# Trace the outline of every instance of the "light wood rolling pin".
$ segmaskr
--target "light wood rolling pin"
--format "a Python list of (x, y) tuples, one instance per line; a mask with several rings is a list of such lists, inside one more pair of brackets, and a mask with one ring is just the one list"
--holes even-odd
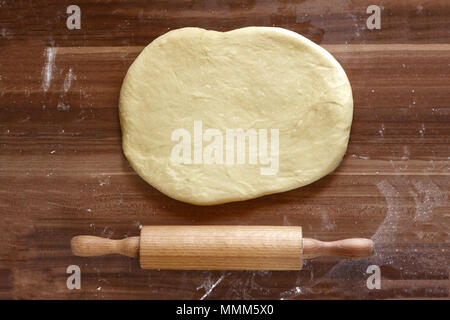
[(119, 240), (114, 240), (92, 236), (83, 235), (72, 238), (71, 244), (73, 253), (78, 256), (96, 256), (110, 254), (119, 254), (140, 259), (140, 264), (143, 269), (187, 270), (300, 270), (302, 266), (302, 259), (309, 259), (321, 256), (336, 256), (348, 258), (358, 258), (370, 256), (373, 250), (373, 241), (369, 239), (357, 238), (328, 242), (321, 241), (302, 237), (302, 227), (288, 226), (144, 226), (141, 231), (140, 237), (132, 237)]

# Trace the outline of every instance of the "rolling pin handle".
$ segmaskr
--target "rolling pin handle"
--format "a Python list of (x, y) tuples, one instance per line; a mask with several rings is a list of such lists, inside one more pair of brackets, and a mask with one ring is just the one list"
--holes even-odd
[(85, 257), (92, 256), (98, 256), (112, 254), (119, 254), (135, 258), (139, 258), (139, 253), (140, 237), (131, 237), (119, 240), (115, 240), (109, 239), (93, 236), (82, 235), (73, 237), (71, 241), (71, 246), (73, 254), (77, 256), (81, 256)]
[(374, 244), (372, 240), (363, 238), (354, 238), (335, 241), (325, 242), (314, 239), (307, 238), (303, 238), (303, 259), (309, 259), (324, 256), (335, 256), (347, 258), (361, 258), (370, 256), (373, 252)]

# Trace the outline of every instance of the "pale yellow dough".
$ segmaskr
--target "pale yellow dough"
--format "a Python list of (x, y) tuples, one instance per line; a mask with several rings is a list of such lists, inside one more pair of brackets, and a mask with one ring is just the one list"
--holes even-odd
[[(249, 27), (226, 32), (207, 31), (199, 28), (185, 28), (171, 31), (159, 37), (146, 47), (130, 67), (122, 86), (120, 97), (120, 117), (123, 135), (123, 150), (132, 167), (143, 179), (168, 196), (191, 204), (209, 205), (240, 201), (289, 190), (309, 184), (327, 175), (338, 166), (347, 148), (353, 112), (353, 103), (351, 87), (344, 71), (337, 61), (327, 51), (300, 35), (282, 28), (258, 27)], [(279, 132), (279, 164), (276, 174), (261, 175), (261, 164), (194, 164), (176, 163), (171, 160), (171, 153), (177, 142), (170, 139), (173, 131), (181, 127), (192, 133), (194, 121), (202, 121), (204, 131), (209, 128), (219, 129), (225, 136), (226, 129), (266, 129), (277, 128)], [(203, 142), (204, 148), (209, 142)]]

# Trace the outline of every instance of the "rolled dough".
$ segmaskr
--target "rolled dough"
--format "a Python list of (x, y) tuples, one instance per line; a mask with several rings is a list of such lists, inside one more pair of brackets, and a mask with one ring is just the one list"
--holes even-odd
[(143, 179), (168, 196), (191, 204), (211, 205), (244, 200), (289, 190), (309, 184), (325, 176), (337, 167), (346, 151), (352, 119), (353, 103), (351, 87), (343, 69), (330, 53), (302, 36), (281, 28), (249, 27), (226, 32), (210, 31), (198, 28), (184, 28), (168, 32), (156, 39), (145, 48), (130, 67), (122, 85), (119, 104), (124, 153), (133, 168)]

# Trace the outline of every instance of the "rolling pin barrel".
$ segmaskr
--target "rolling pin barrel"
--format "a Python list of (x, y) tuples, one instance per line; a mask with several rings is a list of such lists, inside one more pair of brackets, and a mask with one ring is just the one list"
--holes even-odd
[(75, 255), (82, 256), (93, 256), (109, 254), (120, 254), (132, 257), (140, 257), (141, 267), (145, 269), (188, 270), (300, 270), (302, 266), (302, 259), (307, 259), (329, 255), (351, 258), (369, 256), (373, 249), (373, 242), (369, 239), (349, 239), (327, 242), (306, 238), (302, 239), (302, 227), (288, 226), (147, 226), (142, 228), (140, 237), (133, 237), (120, 240), (114, 240), (88, 236), (77, 236), (72, 239), (72, 250)]
[(302, 266), (302, 236), (301, 227), (265, 226), (146, 226), (141, 231), (140, 260), (141, 267), (145, 269), (227, 270), (299, 270)]

